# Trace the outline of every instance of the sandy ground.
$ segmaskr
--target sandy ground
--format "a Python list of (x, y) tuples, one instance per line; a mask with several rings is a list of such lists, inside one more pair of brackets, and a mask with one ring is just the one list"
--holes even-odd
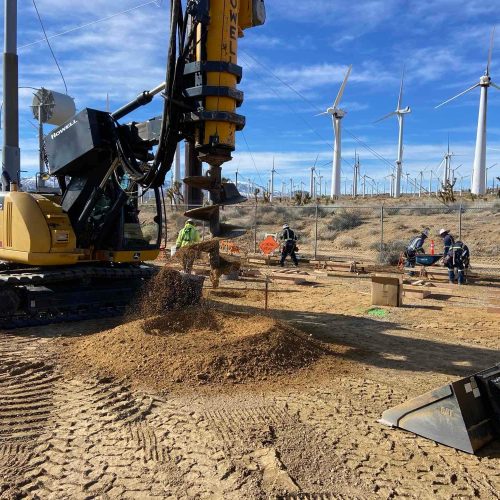
[[(269, 316), (289, 323), (323, 344), (327, 354), (296, 370), (251, 380), (220, 383), (195, 378), (154, 391), (145, 380), (106, 373), (106, 366), (95, 366), (87, 372), (72, 370), (65, 353), (78, 351), (83, 343), (120, 327), (116, 320), (94, 321), (0, 333), (0, 498), (238, 498), (485, 498), (500, 498), (500, 442), (492, 443), (474, 457), (399, 430), (392, 430), (376, 422), (385, 409), (453, 380), (500, 362), (499, 316), (485, 312), (491, 288), (480, 286), (460, 287), (451, 295), (445, 290), (431, 299), (406, 301), (404, 308), (386, 309), (386, 317), (370, 316), (370, 280), (355, 277), (319, 278), (315, 287), (271, 284)], [(212, 309), (262, 316), (264, 303), (262, 283), (225, 282), (222, 289), (204, 291)]]

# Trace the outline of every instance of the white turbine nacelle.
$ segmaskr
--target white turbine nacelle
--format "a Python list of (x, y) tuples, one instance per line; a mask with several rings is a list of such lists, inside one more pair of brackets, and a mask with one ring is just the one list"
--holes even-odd
[(489, 75), (485, 74), (486, 75), (481, 76), (479, 83), (480, 86), (484, 86), (489, 87), (491, 84), (491, 78)]
[(491, 36), (490, 45), (485, 73), (476, 84), (455, 96), (436, 106), (438, 108), (469, 92), (478, 87), (481, 89), (480, 96), (476, 142), (473, 167), (471, 193), (478, 195), (482, 195), (486, 193), (486, 148), (487, 126), (487, 112), (488, 90), (490, 86), (500, 90), (499, 86), (492, 82), (490, 75), (490, 68), (495, 29), (494, 27)]
[(397, 110), (396, 111), (397, 114), (406, 114), (411, 113), (411, 108), (408, 106), (403, 109)]
[(333, 116), (334, 118), (341, 119), (347, 114), (347, 112), (341, 109), (337, 108), (328, 108), (327, 111), (327, 113)]
[(352, 64), (347, 71), (336, 98), (332, 106), (327, 108), (327, 110), (319, 115), (331, 115), (333, 124), (334, 134), (334, 146), (332, 172), (331, 195), (332, 198), (341, 195), (341, 119), (348, 113), (338, 107), (342, 98), (352, 67)]

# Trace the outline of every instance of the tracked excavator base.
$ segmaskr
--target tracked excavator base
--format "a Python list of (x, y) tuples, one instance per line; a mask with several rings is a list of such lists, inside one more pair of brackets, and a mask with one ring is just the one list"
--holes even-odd
[[(123, 315), (128, 311), (132, 312), (140, 298), (142, 287), (147, 286), (148, 282), (156, 276), (161, 268), (150, 265), (93, 265), (89, 264), (70, 267), (52, 268), (29, 268), (11, 269), (0, 271), (0, 328), (14, 328)], [(185, 297), (195, 297), (192, 293)]]
[(500, 363), (495, 366), (429, 392), (408, 401), (384, 412), (380, 422), (386, 425), (403, 429), (448, 446), (473, 454), (489, 442), (500, 437)]

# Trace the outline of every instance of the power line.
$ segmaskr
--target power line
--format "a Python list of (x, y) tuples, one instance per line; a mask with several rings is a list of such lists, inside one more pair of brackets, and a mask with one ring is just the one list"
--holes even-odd
[[(288, 88), (298, 96), (305, 102), (311, 106), (311, 108), (315, 110), (315, 112), (320, 111), (319, 108), (300, 92), (277, 75), (269, 68), (261, 62), (248, 52), (240, 47), (240, 51), (242, 51), (256, 63), (267, 71), (271, 75)], [(388, 164), (393, 168), (394, 168), (393, 164), (388, 160), (378, 153), (375, 150), (359, 139), (353, 134), (344, 128), (358, 143), (369, 151), (378, 159)], [(308, 124), (309, 127), (323, 140), (325, 139), (313, 128)], [(290, 107), (289, 103), (286, 104)], [(304, 121), (303, 117), (300, 118)]]
[(41, 17), (36, 4), (35, 0), (32, 0), (38, 19), (46, 41), (51, 53), (55, 63), (58, 69), (62, 79), (65, 89), (66, 94), (68, 94), (68, 91), (65, 79), (64, 78), (63, 74), (56, 57), (53, 51), (46, 33)]
[[(241, 134), (244, 139), (246, 145), (253, 163), (255, 169), (259, 178), (260, 181), (263, 185), (263, 181), (262, 178), (258, 169), (252, 152), (248, 143), (245, 135), (243, 131), (241, 131)], [(259, 186), (262, 187), (264, 186)]]
[(90, 26), (97, 24), (101, 22), (106, 21), (120, 15), (125, 14), (143, 7), (148, 5), (153, 4), (160, 6), (163, 0), (153, 0), (148, 2), (147, 2), (128, 9), (90, 22), (64, 31), (56, 34), (51, 35), (47, 37), (19, 46), (18, 49), (21, 49), (29, 47), (45, 41), (48, 39), (52, 39)]

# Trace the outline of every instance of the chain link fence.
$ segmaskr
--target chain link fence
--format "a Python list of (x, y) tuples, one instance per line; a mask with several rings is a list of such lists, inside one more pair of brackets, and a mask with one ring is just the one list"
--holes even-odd
[[(367, 259), (387, 264), (397, 263), (400, 253), (412, 238), (428, 227), (431, 233), (426, 248), (428, 252), (433, 240), (436, 254), (442, 252), (442, 243), (438, 233), (441, 228), (449, 230), (456, 240), (463, 240), (469, 247), (473, 257), (500, 258), (500, 202), (494, 202), (477, 206), (470, 206), (461, 202), (452, 205), (378, 206), (353, 205), (349, 206), (319, 205), (296, 206), (265, 203), (226, 206), (221, 211), (221, 222), (239, 226), (245, 229), (247, 234), (235, 241), (243, 254), (260, 252), (258, 245), (269, 234), (279, 234), (285, 222), (299, 235), (299, 254), (312, 258), (323, 258), (334, 256)], [(167, 207), (166, 242), (168, 247), (175, 244), (175, 239), (185, 220), (184, 214), (185, 206)], [(203, 238), (209, 237), (208, 227), (198, 222)]]

